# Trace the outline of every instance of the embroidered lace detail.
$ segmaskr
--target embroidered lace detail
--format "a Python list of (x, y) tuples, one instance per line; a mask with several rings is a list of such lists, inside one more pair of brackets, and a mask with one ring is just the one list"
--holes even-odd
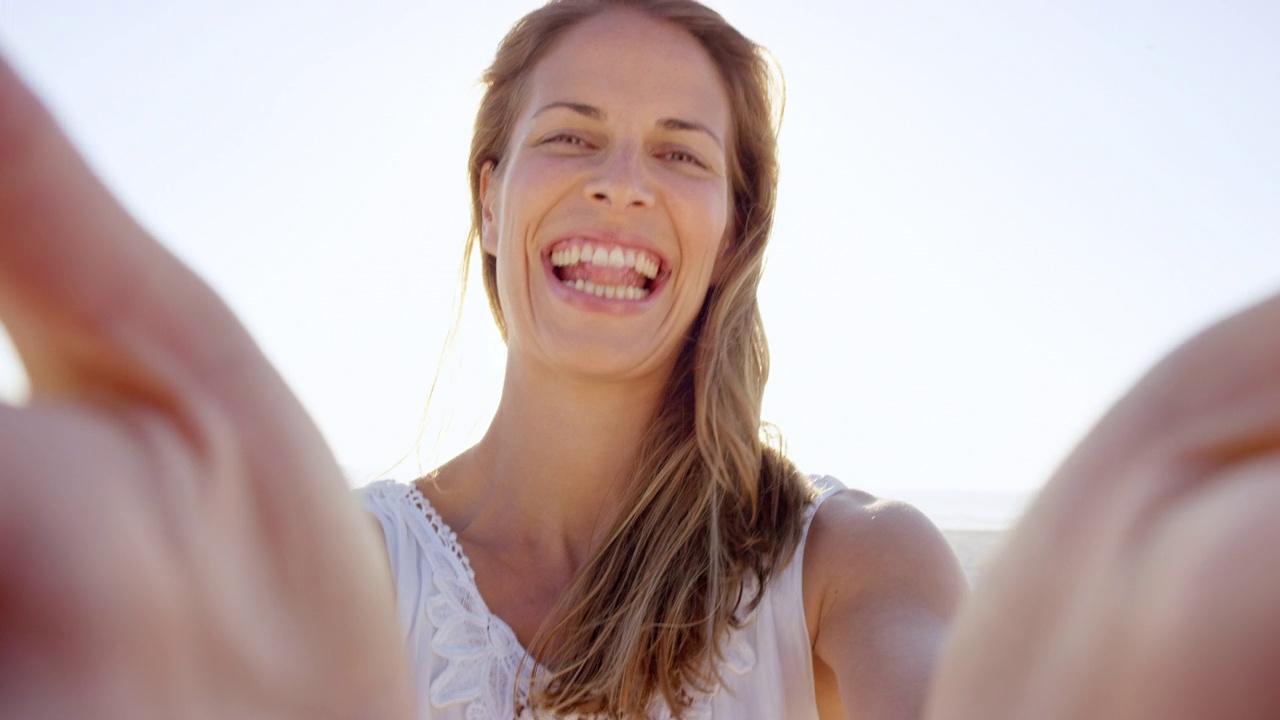
[[(426, 523), (424, 549), (431, 571), (431, 585), (424, 594), (425, 611), (433, 631), (430, 648), (444, 660), (444, 667), (430, 679), (429, 695), (431, 703), (438, 707), (462, 704), (466, 720), (538, 720), (549, 717), (540, 713), (536, 716), (521, 706), (528, 696), (531, 673), (541, 674), (544, 669), (534, 664), (508, 624), (490, 612), (476, 585), (474, 572), (455, 534), (416, 487), (386, 481), (388, 490), (402, 488), (405, 500), (417, 511), (415, 517)], [(744, 632), (732, 632), (724, 652), (725, 670), (739, 675), (748, 673), (756, 663), (755, 653)], [(684, 715), (686, 720), (706, 720), (711, 718), (712, 702), (720, 688), (696, 698)], [(652, 720), (673, 720), (673, 715), (659, 696), (649, 714)], [(589, 720), (577, 715), (562, 720)], [(525, 677), (516, 685), (517, 671)]]
[(440, 707), (462, 704), (467, 720), (487, 720), (516, 717), (513, 703), (527, 696), (527, 681), (517, 689), (514, 680), (519, 669), (526, 675), (533, 669), (513, 631), (506, 623), (489, 611), (475, 584), (474, 573), (456, 535), (419, 491), (411, 484), (405, 487), (405, 499), (417, 512), (412, 514), (427, 525), (424, 541), (424, 551), (431, 569), (430, 588), (424, 588), (424, 603), (426, 614), (432, 628), (431, 649), (446, 661), (442, 669), (431, 678), (429, 692), (431, 704)]

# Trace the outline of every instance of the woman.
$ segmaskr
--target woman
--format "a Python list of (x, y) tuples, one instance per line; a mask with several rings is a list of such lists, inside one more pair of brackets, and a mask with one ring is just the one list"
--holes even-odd
[[(934, 654), (965, 583), (941, 535), (911, 509), (823, 483), (816, 491), (783, 456), (760, 442), (760, 409), (768, 361), (755, 296), (774, 208), (777, 145), (767, 67), (759, 50), (711, 11), (687, 0), (636, 2), (565, 0), (535, 11), (515, 26), (488, 72), (471, 153), (473, 236), (483, 250), (485, 289), (509, 350), (500, 408), (481, 442), (414, 487), (382, 484), (368, 490), (368, 502), (390, 539), (402, 624), (409, 628), (418, 704), (431, 717), (505, 717), (526, 704), (563, 714), (665, 715), (761, 718), (839, 716), (842, 696), (849, 712), (892, 709), (901, 718), (919, 715)], [(518, 681), (527, 649), (547, 667), (528, 692)]]
[[(605, 11), (535, 35), (557, 36), (515, 80), (510, 115), (482, 113), (472, 172), (488, 287), (511, 350), (502, 406), (486, 439), (413, 489), (375, 486), (364, 494), (376, 524), (353, 501), (319, 434), (228, 310), (204, 285), (141, 231), (102, 188), (40, 106), (6, 66), (0, 72), (0, 313), (28, 369), (34, 398), (25, 408), (0, 407), (0, 718), (405, 718), (482, 717), (494, 706), (649, 708), (751, 714), (778, 700), (798, 718), (842, 704), (845, 717), (916, 717), (932, 659), (958, 590), (953, 564), (930, 527), (908, 508), (803, 482), (780, 456), (755, 444), (762, 365), (751, 300), (760, 253), (773, 183), (771, 157), (740, 160), (772, 144), (750, 133), (750, 96), (717, 58), (717, 43), (654, 6)], [(930, 696), (930, 719), (971, 718), (1274, 717), (1280, 705), (1266, 671), (1274, 666), (1280, 593), (1267, 563), (1276, 538), (1280, 376), (1280, 301), (1271, 301), (1200, 337), (1159, 368), (1112, 413), (1059, 474), (958, 624)], [(444, 665), (489, 641), (530, 648), (545, 668), (527, 694), (520, 670), (492, 659)], [(580, 268), (587, 243), (623, 246), (623, 267)], [(454, 581), (475, 602), (461, 617), (436, 586)], [(1153, 623), (1123, 601), (1130, 592), (1166, 603)], [(469, 674), (482, 672), (484, 695), (465, 696)], [(667, 516), (707, 518), (684, 527)], [(692, 425), (695, 445), (673, 431)], [(404, 514), (421, 497), (421, 516)]]

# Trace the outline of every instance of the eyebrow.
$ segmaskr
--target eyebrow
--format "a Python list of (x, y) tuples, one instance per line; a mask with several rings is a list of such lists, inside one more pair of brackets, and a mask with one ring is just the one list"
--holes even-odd
[[(720, 137), (704, 124), (693, 121), (676, 118), (664, 118), (657, 121), (656, 125), (661, 128), (676, 131), (691, 131), (704, 133), (711, 137), (723, 151), (724, 145)], [(604, 120), (608, 115), (599, 108), (587, 104), (564, 101), (555, 101), (544, 106), (534, 113), (533, 118), (549, 110), (559, 108), (566, 109), (594, 120)]]

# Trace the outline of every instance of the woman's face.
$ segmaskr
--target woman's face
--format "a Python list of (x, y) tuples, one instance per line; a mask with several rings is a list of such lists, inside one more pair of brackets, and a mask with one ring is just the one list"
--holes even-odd
[(512, 355), (584, 376), (623, 379), (669, 372), (679, 349), (706, 296), (731, 227), (727, 158), (730, 150), (730, 110), (726, 92), (711, 58), (685, 31), (629, 11), (614, 11), (589, 19), (569, 30), (531, 72), (524, 87), (525, 97), (501, 165), (481, 175), (483, 250), (496, 256), (498, 286)]

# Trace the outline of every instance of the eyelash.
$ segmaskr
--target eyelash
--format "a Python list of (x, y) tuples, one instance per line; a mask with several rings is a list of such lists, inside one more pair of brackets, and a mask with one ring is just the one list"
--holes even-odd
[[(701, 168), (707, 167), (698, 157), (689, 152), (681, 150), (673, 150), (660, 155), (660, 157), (676, 159), (676, 162), (689, 163)], [(560, 133), (548, 137), (544, 142), (545, 144), (562, 143), (571, 145), (577, 147), (584, 147), (588, 145), (587, 141), (578, 136), (565, 133)], [(679, 159), (671, 157), (676, 155)]]
[(700, 167), (706, 168), (700, 159), (691, 153), (684, 151), (677, 150), (664, 153), (663, 157), (682, 156), (684, 159), (677, 162), (688, 162)]
[(580, 146), (584, 146), (587, 144), (585, 140), (577, 136), (564, 133), (559, 133), (548, 138), (543, 142), (548, 143), (557, 143), (567, 141), (571, 141), (569, 144)]

